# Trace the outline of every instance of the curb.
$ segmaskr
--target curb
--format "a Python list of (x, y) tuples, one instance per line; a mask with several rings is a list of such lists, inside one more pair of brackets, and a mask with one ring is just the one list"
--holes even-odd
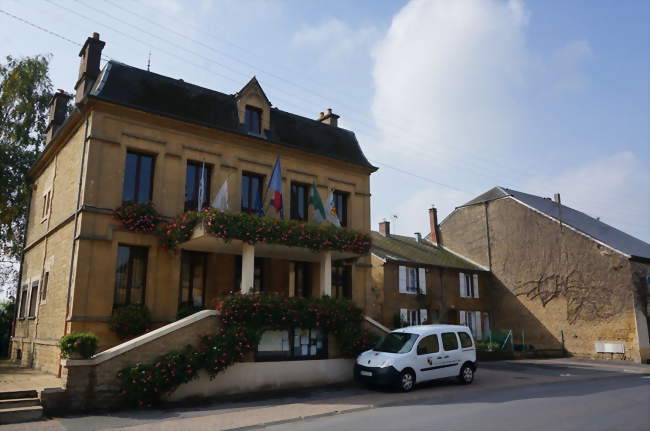
[(223, 429), (222, 431), (244, 431), (262, 429), (267, 427), (291, 423), (320, 418), (334, 416), (342, 414), (352, 413), (372, 409), (378, 406), (374, 405), (369, 405), (351, 409), (347, 409), (343, 411), (337, 410), (330, 412), (322, 413), (311, 415), (275, 421), (271, 421), (253, 425), (243, 426), (245, 427), (227, 428)]

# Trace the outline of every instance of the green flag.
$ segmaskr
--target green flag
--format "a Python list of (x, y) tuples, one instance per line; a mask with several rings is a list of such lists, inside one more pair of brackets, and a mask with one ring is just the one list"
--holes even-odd
[(316, 186), (315, 183), (312, 183), (309, 200), (309, 204), (313, 205), (314, 211), (315, 220), (317, 223), (321, 223), (327, 219), (323, 204)]

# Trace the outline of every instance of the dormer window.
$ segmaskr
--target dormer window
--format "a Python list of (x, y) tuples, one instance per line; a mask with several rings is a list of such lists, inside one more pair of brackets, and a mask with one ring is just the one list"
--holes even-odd
[(244, 124), (245, 130), (249, 133), (260, 135), (261, 134), (262, 110), (258, 108), (246, 105), (245, 110), (245, 119)]

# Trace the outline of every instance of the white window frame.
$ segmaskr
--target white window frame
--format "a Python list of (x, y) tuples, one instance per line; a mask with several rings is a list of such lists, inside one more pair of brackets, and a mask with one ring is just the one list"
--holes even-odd
[(459, 278), (460, 298), (470, 298), (479, 299), (479, 293), (478, 274), (464, 273), (459, 273)]

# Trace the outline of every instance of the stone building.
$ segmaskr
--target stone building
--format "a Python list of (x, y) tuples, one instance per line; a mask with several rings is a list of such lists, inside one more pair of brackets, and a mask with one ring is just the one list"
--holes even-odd
[(553, 200), (500, 187), (496, 187), (454, 210), (440, 225), (441, 236), (444, 246), (491, 270), (494, 278), (492, 297), (493, 328), (513, 329), (516, 336), (525, 333), (525, 342), (538, 348), (557, 349), (564, 348), (571, 355), (646, 361), (650, 358), (650, 346), (648, 338), (648, 276), (650, 272), (650, 245), (583, 213), (561, 204), (559, 194)]
[(71, 332), (93, 332), (99, 336), (102, 350), (119, 342), (108, 323), (115, 308), (130, 303), (146, 304), (156, 327), (174, 321), (180, 305), (207, 306), (213, 297), (239, 288), (306, 296), (327, 294), (347, 297), (364, 308), (370, 275), (370, 256), (335, 250), (316, 253), (306, 248), (219, 240), (197, 227), (190, 240), (173, 253), (161, 247), (156, 235), (129, 231), (112, 214), (125, 202), (150, 202), (163, 217), (171, 218), (208, 205), (227, 179), (230, 212), (256, 212), (276, 161), (280, 158), (285, 217), (314, 223), (313, 207), (308, 204), (310, 187), (315, 187), (324, 203), (331, 193), (342, 225), (365, 234), (370, 232), (370, 174), (376, 170), (366, 159), (353, 132), (337, 126), (338, 115), (329, 110), (313, 120), (274, 108), (255, 77), (235, 94), (226, 94), (113, 61), (99, 68), (104, 43), (96, 32), (86, 40), (79, 54), (81, 61), (74, 97), (60, 91), (53, 96), (46, 148), (30, 172), (31, 198), (18, 301), (19, 309), (12, 342), (12, 359), (52, 373), (60, 372), (58, 338)]
[[(367, 312), (376, 317), (383, 325), (390, 327), (436, 323), (465, 324), (469, 326), (477, 339), (481, 339), (490, 332), (490, 291), (491, 277), (487, 269), (446, 249), (438, 244), (436, 235), (425, 240), (419, 233), (414, 238), (390, 233), (390, 222), (384, 221), (379, 224), (379, 232), (372, 231), (372, 279), (371, 292), (375, 295), (375, 299)], [(434, 228), (437, 223), (437, 210), (433, 208), (428, 211), (431, 224)]]

